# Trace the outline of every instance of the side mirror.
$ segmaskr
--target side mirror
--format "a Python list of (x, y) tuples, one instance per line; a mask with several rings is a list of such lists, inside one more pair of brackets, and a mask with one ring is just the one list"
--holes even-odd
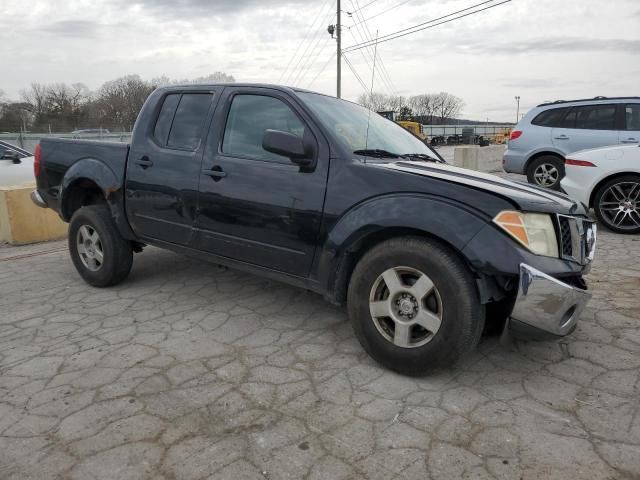
[(268, 129), (264, 132), (262, 144), (263, 149), (272, 153), (290, 158), (293, 163), (303, 166), (310, 165), (313, 161), (310, 154), (306, 151), (303, 139), (293, 134), (282, 131)]
[(11, 150), (5, 150), (1, 158), (1, 159), (6, 160), (12, 160), (14, 164), (15, 163), (21, 163), (20, 158), (21, 158), (19, 154), (18, 153)]

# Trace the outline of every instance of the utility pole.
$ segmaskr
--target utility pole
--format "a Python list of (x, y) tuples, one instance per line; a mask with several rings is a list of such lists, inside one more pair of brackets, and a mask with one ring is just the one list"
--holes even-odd
[(515, 96), (515, 99), (517, 103), (517, 109), (516, 120), (516, 124), (518, 123), (520, 118), (519, 113), (520, 96)]
[(337, 98), (341, 98), (341, 4), (340, 0), (337, 0), (337, 26), (336, 30), (337, 44)]

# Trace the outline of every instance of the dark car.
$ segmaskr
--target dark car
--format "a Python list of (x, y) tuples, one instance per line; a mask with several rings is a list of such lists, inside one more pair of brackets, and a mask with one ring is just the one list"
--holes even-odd
[(595, 229), (582, 206), (561, 194), (445, 165), (434, 151), (400, 126), (353, 103), (307, 91), (267, 85), (227, 84), (160, 88), (152, 93), (138, 116), (130, 145), (44, 138), (36, 151), (37, 189), (31, 197), (40, 206), (52, 208), (69, 224), (69, 250), (78, 272), (90, 284), (102, 288), (123, 281), (131, 270), (133, 253), (150, 244), (252, 272), (320, 293), (337, 305), (346, 301), (355, 332), (364, 349), (376, 360), (393, 369), (411, 375), (452, 364), (477, 346), (486, 321), (505, 320), (510, 332), (531, 338), (569, 335), (589, 297), (583, 278), (594, 255)]

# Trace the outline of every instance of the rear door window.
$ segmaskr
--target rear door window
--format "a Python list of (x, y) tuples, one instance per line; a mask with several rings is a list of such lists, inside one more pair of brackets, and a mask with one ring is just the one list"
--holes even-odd
[(562, 121), (564, 117), (569, 109), (567, 108), (557, 108), (544, 111), (539, 114), (530, 122), (534, 125), (548, 127), (557, 127), (562, 126)]
[(165, 97), (164, 101), (155, 126), (154, 133), (154, 137), (159, 144), (166, 147), (167, 140), (175, 112), (180, 98), (180, 94), (170, 94)]
[(189, 93), (182, 95), (173, 120), (167, 144), (169, 147), (194, 151), (199, 146), (203, 130), (204, 123), (210, 106), (212, 95), (208, 93)]
[(575, 124), (575, 128), (579, 129), (598, 130), (615, 130), (616, 106), (612, 104), (608, 105), (595, 105), (575, 107), (574, 110), (576, 114)]
[(640, 131), (640, 104), (627, 104), (625, 107), (625, 129), (628, 131)]

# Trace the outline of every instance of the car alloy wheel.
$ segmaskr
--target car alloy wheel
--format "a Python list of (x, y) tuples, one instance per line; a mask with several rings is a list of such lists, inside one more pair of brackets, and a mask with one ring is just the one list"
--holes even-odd
[(604, 220), (611, 225), (622, 230), (634, 230), (640, 227), (640, 183), (634, 182), (620, 182), (609, 187), (601, 196), (598, 206)]
[(88, 225), (82, 225), (78, 230), (76, 238), (78, 253), (83, 265), (90, 271), (98, 271), (102, 266), (104, 262), (104, 253), (102, 243), (100, 237), (95, 229)]
[(432, 280), (424, 272), (408, 267), (395, 267), (384, 271), (374, 282), (370, 292), (369, 305), (372, 320), (377, 330), (384, 338), (398, 347), (407, 348), (419, 347), (429, 342), (439, 330), (442, 320), (443, 309), (440, 295)]
[(536, 168), (534, 172), (534, 178), (536, 183), (541, 186), (547, 188), (554, 186), (559, 180), (559, 176), (560, 176), (558, 168), (552, 164), (547, 163), (543, 163)]

